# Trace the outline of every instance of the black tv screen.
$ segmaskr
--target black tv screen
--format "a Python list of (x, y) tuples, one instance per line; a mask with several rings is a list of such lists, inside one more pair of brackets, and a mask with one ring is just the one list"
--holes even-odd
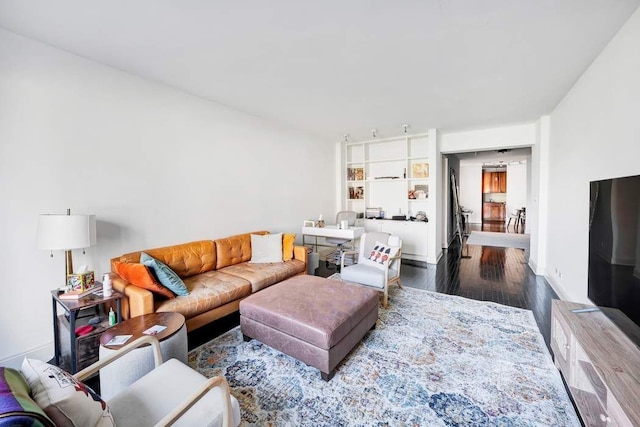
[[(633, 340), (640, 326), (640, 175), (595, 181), (590, 182), (588, 298), (596, 305), (620, 310), (636, 324), (632, 326), (633, 331), (628, 331), (628, 327), (604, 310)], [(636, 344), (640, 346), (636, 339)]]

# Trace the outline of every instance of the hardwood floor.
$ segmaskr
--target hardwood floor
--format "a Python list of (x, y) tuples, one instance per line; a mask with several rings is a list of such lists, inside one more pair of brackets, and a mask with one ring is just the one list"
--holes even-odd
[[(418, 262), (403, 261), (401, 272), (402, 285), (484, 301), (491, 301), (502, 304), (531, 310), (548, 347), (550, 338), (551, 300), (559, 298), (544, 278), (536, 276), (525, 262), (523, 249), (487, 247), (465, 244), (462, 249), (454, 244), (444, 254), (436, 266)], [(189, 334), (189, 349), (194, 348), (239, 324), (239, 315), (235, 313)], [(338, 271), (335, 265), (322, 262), (315, 275), (327, 277)], [(492, 223), (489, 230), (473, 224), (470, 230), (499, 231), (506, 231), (503, 222), (501, 228)]]

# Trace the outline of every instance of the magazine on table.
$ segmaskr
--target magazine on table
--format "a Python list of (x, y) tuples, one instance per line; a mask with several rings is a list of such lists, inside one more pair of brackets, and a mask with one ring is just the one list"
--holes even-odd
[(117, 346), (125, 344), (132, 336), (133, 335), (116, 335), (118, 336), (114, 336), (111, 340), (106, 343), (106, 346)]
[(142, 334), (151, 335), (156, 335), (166, 329), (166, 326), (159, 325), (155, 325), (142, 332), (144, 333)]

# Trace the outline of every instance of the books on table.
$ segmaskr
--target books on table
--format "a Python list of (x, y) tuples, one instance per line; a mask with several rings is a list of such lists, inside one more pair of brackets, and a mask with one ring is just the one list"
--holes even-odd
[(69, 291), (58, 295), (58, 298), (62, 300), (76, 300), (82, 298), (102, 289), (102, 284), (97, 284), (89, 289), (82, 291), (79, 290)]

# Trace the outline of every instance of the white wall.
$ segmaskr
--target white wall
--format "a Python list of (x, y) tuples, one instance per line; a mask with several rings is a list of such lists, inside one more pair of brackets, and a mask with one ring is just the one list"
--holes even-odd
[(507, 184), (506, 207), (507, 219), (509, 213), (515, 213), (515, 210), (527, 205), (527, 163), (525, 162), (519, 164), (507, 165)]
[(632, 16), (551, 114), (547, 251), (546, 257), (549, 280), (573, 301), (587, 302), (588, 227), (589, 182), (593, 180), (640, 174), (640, 121), (637, 116), (640, 109), (640, 57), (638, 50), (640, 43), (640, 9)]
[(303, 219), (335, 216), (334, 148), (331, 142), (320, 141), (285, 127), (168, 88), (0, 30), (0, 287), (0, 365), (17, 360), (17, 356), (29, 352), (43, 358), (52, 356), (51, 290), (64, 282), (64, 254), (50, 255), (36, 248), (36, 222), (40, 213), (64, 213), (67, 207), (76, 213), (93, 213), (98, 218), (98, 245), (86, 252), (74, 251), (74, 265), (87, 263), (99, 274), (109, 270), (109, 259), (125, 252), (204, 239), (211, 239), (261, 229), (299, 233)]
[(469, 163), (461, 162), (460, 167), (460, 204), (466, 208), (474, 211), (469, 216), (469, 222), (479, 224), (482, 222), (482, 165), (479, 163)]
[(493, 128), (474, 130), (455, 132), (442, 132), (440, 151), (444, 154), (459, 153), (475, 151), (482, 151), (493, 150), (503, 148), (511, 148), (530, 147), (536, 144), (536, 123), (527, 123), (523, 124), (497, 127)]

